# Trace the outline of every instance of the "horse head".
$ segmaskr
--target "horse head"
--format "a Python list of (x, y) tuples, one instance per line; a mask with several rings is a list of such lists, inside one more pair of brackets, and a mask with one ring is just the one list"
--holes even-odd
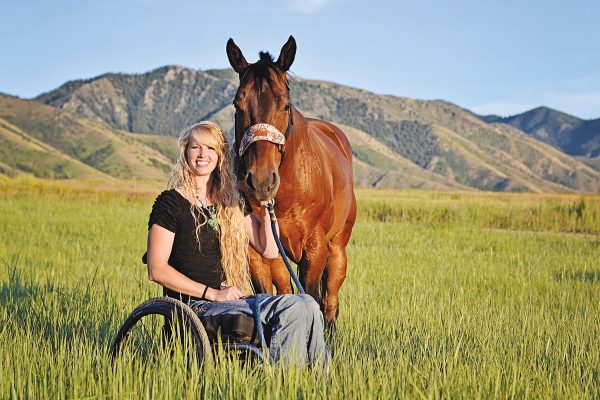
[(234, 149), (236, 153), (236, 166), (238, 177), (246, 187), (248, 194), (259, 201), (274, 198), (277, 193), (280, 181), (279, 168), (285, 153), (286, 141), (293, 124), (293, 113), (289, 93), (289, 87), (286, 74), (294, 60), (297, 44), (291, 35), (275, 61), (267, 51), (259, 54), (260, 59), (255, 64), (248, 64), (240, 49), (232, 39), (228, 40), (226, 49), (230, 64), (239, 75), (240, 84), (233, 102), (235, 109), (235, 138)]

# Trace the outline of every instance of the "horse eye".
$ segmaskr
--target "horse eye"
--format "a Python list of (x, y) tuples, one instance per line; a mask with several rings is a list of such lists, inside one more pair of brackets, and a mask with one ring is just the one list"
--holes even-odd
[(286, 112), (290, 112), (291, 108), (291, 104), (286, 104), (286, 107), (285, 105), (284, 109)]

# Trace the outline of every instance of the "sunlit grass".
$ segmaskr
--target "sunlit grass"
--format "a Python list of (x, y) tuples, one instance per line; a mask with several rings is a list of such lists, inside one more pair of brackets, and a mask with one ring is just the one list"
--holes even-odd
[(598, 398), (600, 394), (600, 301), (600, 247), (599, 198), (591, 196), (370, 191), (359, 191), (359, 217), (348, 251), (350, 262), (348, 276), (341, 292), (341, 308), (337, 333), (331, 345), (335, 357), (329, 377), (279, 366), (264, 370), (241, 365), (236, 359), (220, 354), (217, 368), (211, 373), (190, 366), (181, 352), (174, 357), (121, 357), (112, 365), (108, 354), (111, 341), (127, 315), (143, 300), (160, 294), (160, 289), (148, 281), (140, 259), (145, 247), (147, 217), (155, 196), (164, 187), (160, 184), (144, 183), (47, 182), (23, 179), (0, 181), (0, 347), (0, 398), (76, 398), (95, 397), (138, 398), (403, 398), (545, 397), (556, 398)]

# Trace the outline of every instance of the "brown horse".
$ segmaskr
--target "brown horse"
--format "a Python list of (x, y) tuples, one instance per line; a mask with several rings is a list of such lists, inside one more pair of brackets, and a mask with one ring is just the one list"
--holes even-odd
[[(338, 313), (338, 291), (346, 276), (347, 262), (346, 249), (356, 217), (356, 202), (353, 185), (352, 154), (348, 140), (342, 131), (328, 122), (304, 117), (291, 103), (286, 73), (294, 60), (297, 45), (291, 35), (275, 62), (269, 53), (261, 52), (259, 61), (249, 65), (241, 51), (231, 38), (226, 48), (231, 67), (239, 74), (240, 84), (233, 103), (235, 107), (235, 138), (236, 166), (241, 187), (254, 208), (260, 200), (275, 199), (275, 209), (280, 229), (281, 241), (289, 257), (299, 265), (300, 279), (307, 292), (320, 302), (327, 323), (334, 324)], [(254, 252), (251, 256), (251, 273), (258, 290), (271, 293), (273, 282), (279, 293), (291, 293), (290, 277), (281, 260), (267, 263)]]

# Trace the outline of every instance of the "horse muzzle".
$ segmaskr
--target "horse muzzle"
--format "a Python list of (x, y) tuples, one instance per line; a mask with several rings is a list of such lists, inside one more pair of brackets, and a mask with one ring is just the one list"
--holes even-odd
[(260, 177), (248, 170), (245, 181), (246, 186), (252, 197), (259, 201), (266, 201), (272, 199), (276, 196), (279, 186), (280, 180), (279, 175), (276, 171), (265, 174)]

